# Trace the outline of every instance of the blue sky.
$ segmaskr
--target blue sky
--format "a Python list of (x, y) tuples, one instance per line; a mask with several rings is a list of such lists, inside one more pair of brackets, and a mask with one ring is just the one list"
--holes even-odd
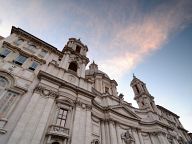
[(107, 73), (110, 77), (118, 82), (118, 92), (124, 94), (126, 100), (136, 106), (138, 106), (133, 99), (133, 93), (130, 87), (130, 82), (132, 79), (132, 73), (135, 73), (135, 75), (146, 83), (149, 91), (155, 98), (156, 103), (169, 109), (179, 115), (181, 121), (186, 129), (192, 131), (192, 126), (190, 122), (192, 122), (192, 55), (192, 0), (100, 0), (95, 1), (85, 0), (33, 0), (29, 1), (21, 0), (20, 1), (12, 0), (6, 1), (0, 0), (1, 5), (0, 14), (0, 35), (5, 37), (9, 35), (12, 25), (19, 27), (36, 36), (56, 47), (61, 51), (69, 37), (74, 37), (79, 38), (89, 47), (88, 57), (93, 60), (98, 64), (100, 69)]

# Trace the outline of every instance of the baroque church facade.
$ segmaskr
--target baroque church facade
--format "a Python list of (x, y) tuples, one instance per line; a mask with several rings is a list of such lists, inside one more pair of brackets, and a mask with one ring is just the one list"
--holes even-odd
[(134, 92), (134, 98), (138, 104), (139, 108), (135, 108), (129, 103), (124, 100), (122, 94), (118, 95), (117, 88), (117, 82), (109, 77), (107, 74), (99, 70), (97, 65), (94, 62), (89, 65), (89, 69), (86, 69), (90, 59), (86, 56), (89, 48), (78, 39), (74, 38), (70, 38), (62, 51), (19, 28), (12, 27), (11, 34), (6, 38), (0, 37), (0, 144), (182, 144), (189, 143), (191, 140), (187, 130), (183, 127), (179, 120), (179, 116), (167, 109), (161, 106), (155, 104), (154, 98), (147, 89), (146, 84), (134, 76), (130, 84)]

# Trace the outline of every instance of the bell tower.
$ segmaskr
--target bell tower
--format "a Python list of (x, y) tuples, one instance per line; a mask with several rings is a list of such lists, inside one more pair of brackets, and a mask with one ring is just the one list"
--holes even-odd
[(85, 68), (88, 63), (89, 63), (89, 59), (86, 56), (88, 50), (87, 46), (83, 44), (80, 40), (80, 39), (73, 38), (69, 38), (69, 39), (63, 50), (62, 49), (63, 56), (61, 60), (61, 67), (67, 71), (73, 74), (78, 76), (79, 77), (85, 78)]
[(131, 84), (130, 84), (134, 92), (134, 100), (136, 100), (139, 107), (139, 109), (147, 109), (149, 110), (157, 113), (158, 111), (154, 101), (154, 97), (152, 96), (151, 95), (148, 91), (145, 83), (143, 82), (134, 75), (133, 76), (133, 80), (131, 82)]

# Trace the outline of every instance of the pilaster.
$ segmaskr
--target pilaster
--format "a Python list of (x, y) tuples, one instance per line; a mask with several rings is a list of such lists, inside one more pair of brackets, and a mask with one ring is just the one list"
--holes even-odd
[(144, 144), (144, 142), (143, 138), (141, 134), (141, 130), (138, 130), (139, 140), (140, 140), (140, 144)]
[(132, 131), (135, 141), (135, 144), (140, 144), (139, 138), (137, 133), (137, 129), (133, 128)]
[(106, 141), (107, 144), (111, 144), (110, 139), (110, 137), (109, 124), (107, 120), (105, 122), (106, 135), (106, 139), (107, 143)]
[(116, 127), (117, 139), (117, 143), (120, 144), (122, 143), (121, 138), (121, 136), (119, 128), (119, 124), (116, 123)]
[(117, 144), (117, 139), (114, 125), (114, 121), (109, 121), (109, 125), (110, 135), (111, 144)]
[(53, 97), (52, 97), (48, 98), (48, 99), (45, 106), (44, 110), (42, 114), (42, 116), (39, 122), (36, 130), (34, 135), (32, 139), (32, 142), (30, 143), (35, 144), (39, 144), (41, 140), (42, 136), (43, 138), (45, 128), (48, 120), (49, 115), (51, 111), (54, 101)]
[(106, 144), (106, 139), (105, 132), (105, 128), (104, 121), (101, 121), (101, 135), (102, 137), (101, 138), (102, 144)]
[(40, 96), (40, 94), (36, 93), (34, 93), (30, 101), (21, 117), (15, 129), (10, 138), (8, 142), (8, 144), (13, 144), (18, 143), (18, 142), (20, 138), (24, 132), (26, 126), (30, 118), (31, 113), (32, 113), (34, 108), (35, 108), (37, 102)]
[(91, 142), (91, 114), (90, 109), (91, 111), (91, 106), (83, 103), (82, 102), (78, 100), (77, 102), (76, 100), (76, 106), (74, 118), (74, 122), (72, 136), (72, 142), (70, 143), (75, 144), (87, 144)]
[(30, 101), (22, 115), (15, 129), (8, 142), (8, 144), (13, 144), (17, 143), (22, 144), (26, 144), (26, 143), (30, 144), (40, 143), (40, 141), (43, 135), (44, 130), (46, 126), (49, 114), (51, 110), (52, 105), (56, 96), (58, 96), (57, 93), (47, 89), (46, 88), (41, 86), (37, 86), (35, 89)]

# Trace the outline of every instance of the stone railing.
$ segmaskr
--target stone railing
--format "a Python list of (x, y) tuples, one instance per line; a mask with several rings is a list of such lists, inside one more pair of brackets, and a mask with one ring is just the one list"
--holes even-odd
[(64, 137), (68, 137), (69, 135), (69, 129), (61, 126), (55, 125), (50, 125), (48, 130), (48, 134), (53, 135), (55, 135)]

